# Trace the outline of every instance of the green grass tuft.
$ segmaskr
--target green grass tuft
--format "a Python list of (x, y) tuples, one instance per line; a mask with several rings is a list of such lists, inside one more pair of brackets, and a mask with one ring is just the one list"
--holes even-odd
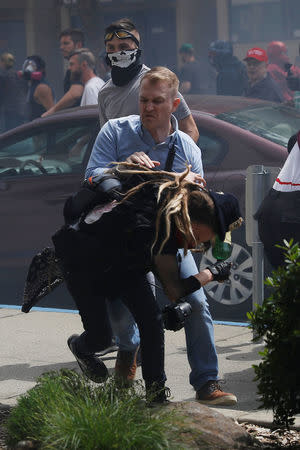
[(95, 386), (83, 376), (69, 370), (63, 370), (59, 372), (49, 372), (38, 379), (37, 385), (20, 398), (17, 405), (11, 412), (6, 425), (8, 436), (8, 445), (13, 446), (21, 440), (32, 440), (39, 444), (41, 449), (58, 450), (62, 449), (73, 450), (122, 449), (164, 449), (177, 447), (175, 442), (171, 443), (170, 436), (176, 435), (175, 418), (174, 412), (169, 412), (166, 408), (154, 409), (145, 407), (144, 396), (144, 391), (140, 383), (136, 383), (131, 389), (119, 389), (112, 378), (104, 384)]

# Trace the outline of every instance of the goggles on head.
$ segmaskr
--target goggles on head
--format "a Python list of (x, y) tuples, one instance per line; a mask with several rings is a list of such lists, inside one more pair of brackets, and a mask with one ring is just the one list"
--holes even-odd
[(137, 46), (139, 46), (139, 42), (138, 40), (133, 34), (126, 30), (122, 29), (118, 29), (111, 32), (105, 34), (104, 39), (105, 43), (113, 39), (114, 35), (115, 36), (119, 39), (131, 39), (135, 42)]

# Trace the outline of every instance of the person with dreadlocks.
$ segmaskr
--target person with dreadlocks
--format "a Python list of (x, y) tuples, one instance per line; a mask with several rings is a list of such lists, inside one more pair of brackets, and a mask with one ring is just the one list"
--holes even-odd
[[(88, 363), (97, 375), (94, 381), (99, 382), (107, 378), (108, 372), (104, 363), (94, 354), (109, 344), (112, 334), (108, 317), (106, 299), (110, 301), (122, 294), (122, 299), (133, 315), (139, 327), (141, 341), (142, 373), (146, 388), (146, 396), (153, 403), (163, 403), (167, 402), (166, 378), (164, 367), (164, 331), (162, 314), (146, 277), (147, 272), (152, 270), (160, 281), (168, 298), (174, 304), (213, 280), (225, 281), (230, 273), (230, 263), (222, 262), (182, 280), (179, 275), (176, 255), (179, 248), (183, 248), (184, 252), (201, 244), (212, 242), (216, 234), (224, 238), (226, 232), (240, 225), (242, 220), (237, 199), (231, 194), (223, 194), (212, 192), (186, 179), (190, 167), (180, 174), (142, 169), (137, 166), (123, 164), (115, 169), (114, 175), (121, 180), (124, 193), (120, 201), (113, 200), (107, 203), (98, 205), (80, 216), (80, 220), (69, 217), (67, 204), (65, 208), (65, 216), (70, 224), (56, 233), (53, 238), (57, 257), (61, 260), (67, 286), (78, 308), (85, 331), (75, 339), (69, 338), (69, 345), (84, 372)], [(93, 178), (88, 182), (99, 186), (101, 180), (93, 183)]]
[[(112, 161), (124, 161), (137, 164), (150, 169), (182, 173), (186, 171), (186, 163), (192, 167), (187, 176), (189, 181), (204, 184), (201, 151), (189, 136), (178, 129), (178, 124), (174, 113), (180, 102), (178, 94), (178, 77), (166, 67), (155, 67), (145, 73), (141, 81), (139, 93), (139, 106), (140, 114), (109, 120), (101, 129), (96, 139), (85, 174), (86, 178), (99, 176), (107, 171)], [(185, 324), (186, 345), (188, 361), (191, 369), (189, 380), (196, 393), (196, 400), (206, 404), (231, 405), (237, 402), (236, 396), (223, 391), (218, 382), (218, 361), (214, 338), (214, 327), (203, 287), (190, 294), (189, 302), (195, 312)], [(109, 314), (114, 335), (118, 337), (119, 348), (115, 365), (115, 374), (127, 381), (134, 381), (137, 364), (137, 353), (140, 342), (139, 329), (132, 316), (122, 301), (122, 295), (108, 303)], [(181, 248), (177, 255), (177, 266), (182, 278), (186, 278), (197, 273), (198, 269), (192, 254), (189, 250), (185, 256)], [(85, 366), (85, 372), (91, 379), (97, 377), (97, 369), (86, 355), (81, 361), (81, 367)], [(76, 335), (69, 339), (69, 346), (77, 361), (79, 356), (76, 350)], [(153, 274), (150, 281), (148, 272), (148, 282), (153, 289)]]

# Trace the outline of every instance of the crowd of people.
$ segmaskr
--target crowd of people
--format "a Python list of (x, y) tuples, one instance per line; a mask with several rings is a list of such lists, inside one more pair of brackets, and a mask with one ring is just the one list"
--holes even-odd
[[(40, 116), (44, 117), (66, 108), (94, 104), (98, 104), (98, 94), (106, 82), (110, 82), (112, 68), (115, 66), (113, 84), (118, 86), (116, 65), (113, 49), (101, 51), (97, 57), (86, 47), (84, 33), (78, 29), (66, 29), (59, 34), (60, 49), (63, 57), (69, 62), (63, 83), (64, 95), (56, 100), (54, 92), (46, 77), (46, 62), (40, 55), (27, 56), (20, 71), (16, 71), (14, 54), (6, 52), (0, 56), (0, 99), (1, 131), (6, 131), (26, 121), (30, 121)], [(298, 107), (298, 101), (294, 102), (295, 92), (300, 91), (300, 68), (292, 64), (288, 56), (286, 45), (279, 41), (273, 41), (268, 44), (266, 49), (255, 47), (248, 50), (242, 63), (234, 54), (231, 42), (218, 40), (209, 44), (207, 60), (198, 60), (193, 45), (189, 43), (183, 44), (179, 50), (181, 65), (178, 74), (181, 94), (209, 94), (243, 96), (284, 103)], [(141, 52), (136, 55), (135, 71), (140, 66)], [(141, 76), (148, 67), (144, 65), (140, 72)], [(123, 61), (121, 69), (125, 67)]]
[[(129, 19), (122, 19), (109, 25), (105, 30), (104, 43), (111, 69), (111, 77), (99, 92), (98, 99), (101, 129), (94, 145), (86, 170), (84, 187), (78, 193), (68, 199), (64, 208), (65, 226), (53, 236), (56, 255), (60, 261), (66, 283), (80, 313), (84, 330), (82, 334), (69, 336), (68, 345), (83, 372), (94, 381), (103, 381), (108, 373), (104, 363), (98, 355), (111, 345), (112, 336), (116, 337), (119, 346), (115, 367), (116, 378), (124, 385), (132, 383), (135, 377), (138, 351), (140, 347), (142, 371), (148, 398), (155, 403), (165, 403), (167, 399), (164, 365), (164, 322), (161, 308), (153, 293), (154, 275), (160, 280), (170, 304), (170, 325), (184, 299), (192, 311), (182, 324), (185, 330), (188, 360), (191, 368), (190, 381), (196, 392), (197, 401), (207, 404), (232, 405), (237, 402), (236, 395), (222, 391), (219, 383), (218, 360), (214, 339), (213, 322), (202, 286), (213, 280), (222, 282), (230, 276), (230, 263), (222, 263), (199, 272), (190, 249), (200, 246), (207, 249), (217, 234), (223, 240), (226, 232), (239, 226), (242, 221), (237, 200), (232, 194), (218, 194), (205, 189), (201, 153), (197, 147), (198, 131), (190, 111), (178, 89), (179, 81), (176, 75), (165, 67), (150, 68), (141, 63), (140, 35), (134, 24)], [(126, 168), (113, 171), (112, 179), (121, 178), (123, 197), (105, 198), (104, 211), (101, 199), (85, 202), (92, 194), (101, 192), (111, 174), (111, 161), (123, 161)], [(78, 55), (78, 48), (69, 56), (70, 60)], [(136, 167), (145, 169), (136, 174)], [(73, 68), (70, 64), (70, 82)]]
[[(198, 92), (202, 87), (196, 75), (201, 66), (196, 60), (192, 44), (185, 44), (180, 49), (183, 65), (179, 78), (166, 67), (150, 68), (142, 63), (141, 41), (139, 32), (129, 19), (121, 19), (107, 26), (104, 33), (105, 51), (97, 65), (94, 55), (85, 46), (83, 32), (69, 28), (60, 34), (60, 48), (69, 65), (64, 81), (64, 95), (56, 103), (54, 93), (46, 78), (46, 64), (39, 55), (27, 56), (18, 78), (27, 91), (24, 113), (28, 120), (52, 114), (62, 109), (78, 105), (98, 104), (100, 127), (85, 173), (85, 182), (81, 190), (67, 200), (64, 210), (65, 226), (53, 236), (56, 255), (60, 262), (66, 283), (79, 311), (84, 331), (69, 337), (68, 345), (83, 372), (93, 381), (100, 382), (107, 378), (109, 372), (98, 354), (105, 351), (116, 337), (119, 346), (115, 367), (116, 377), (123, 386), (129, 386), (135, 378), (138, 352), (140, 347), (142, 371), (148, 398), (153, 403), (166, 403), (168, 394), (164, 366), (164, 325), (174, 322), (170, 329), (177, 329), (177, 312), (184, 299), (191, 307), (181, 323), (185, 330), (187, 355), (191, 370), (189, 380), (196, 392), (196, 400), (207, 405), (234, 405), (237, 401), (236, 395), (222, 391), (219, 383), (218, 360), (214, 339), (213, 324), (203, 286), (212, 281), (224, 282), (230, 276), (230, 263), (219, 263), (199, 272), (190, 249), (206, 249), (213, 245), (217, 236), (223, 242), (226, 233), (241, 225), (242, 220), (237, 200), (233, 195), (216, 193), (206, 189), (201, 156), (197, 143), (199, 134), (190, 110), (178, 88), (185, 94)], [(290, 66), (285, 78), (286, 88), (279, 76), (286, 66), (275, 71), (274, 42), (265, 49), (250, 48), (245, 56), (245, 65), (234, 56), (231, 43), (217, 40), (209, 46), (209, 58), (216, 72), (217, 95), (244, 95), (290, 102), (288, 81), (299, 77), (297, 68)], [(158, 278), (171, 306), (163, 313), (153, 291), (154, 275)], [(101, 71), (105, 80), (96, 75), (96, 65)], [(268, 71), (268, 58), (273, 71)], [(112, 161), (122, 163), (111, 167)]]
[(14, 56), (9, 53), (2, 54), (0, 60), (0, 113), (2, 117), (1, 131), (6, 131), (26, 122), (52, 114), (57, 111), (71, 107), (97, 104), (99, 91), (106, 82), (96, 74), (96, 66), (107, 81), (111, 69), (106, 66), (100, 54), (98, 60), (89, 49), (84, 47), (84, 33), (78, 29), (66, 29), (60, 33), (59, 39), (62, 56), (68, 61), (68, 65), (63, 82), (64, 95), (56, 101), (54, 90), (46, 77), (46, 63), (40, 55), (31, 55), (26, 58), (20, 71), (14, 68), (15, 62)]
[[(230, 41), (226, 41), (218, 40), (211, 43), (209, 47), (209, 60), (215, 71), (216, 95), (224, 95), (243, 96), (278, 102), (284, 102), (290, 106), (295, 106), (294, 97), (294, 91), (299, 91), (300, 75), (300, 68), (295, 65), (291, 64), (288, 54), (286, 45), (282, 42), (278, 41), (273, 41), (268, 44), (266, 50), (258, 47), (250, 48), (247, 52), (244, 59), (244, 63), (233, 55), (233, 47)], [(194, 47), (190, 44), (184, 44), (180, 49), (183, 65), (179, 76), (183, 92), (192, 94), (197, 93), (202, 94), (206, 93), (203, 83), (201, 86), (201, 63), (195, 59)]]

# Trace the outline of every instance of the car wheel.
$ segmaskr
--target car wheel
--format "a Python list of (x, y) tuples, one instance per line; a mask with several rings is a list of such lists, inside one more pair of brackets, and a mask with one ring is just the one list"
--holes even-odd
[[(233, 248), (232, 253), (228, 261), (232, 262), (231, 276), (228, 281), (223, 282), (225, 283), (213, 282), (209, 283), (204, 289), (208, 297), (219, 303), (230, 306), (240, 304), (247, 300), (252, 294), (253, 275), (252, 272), (253, 262), (251, 254), (243, 247), (233, 242)], [(212, 255), (211, 249), (203, 255), (200, 262), (200, 271), (211, 265), (216, 263), (217, 261)]]

